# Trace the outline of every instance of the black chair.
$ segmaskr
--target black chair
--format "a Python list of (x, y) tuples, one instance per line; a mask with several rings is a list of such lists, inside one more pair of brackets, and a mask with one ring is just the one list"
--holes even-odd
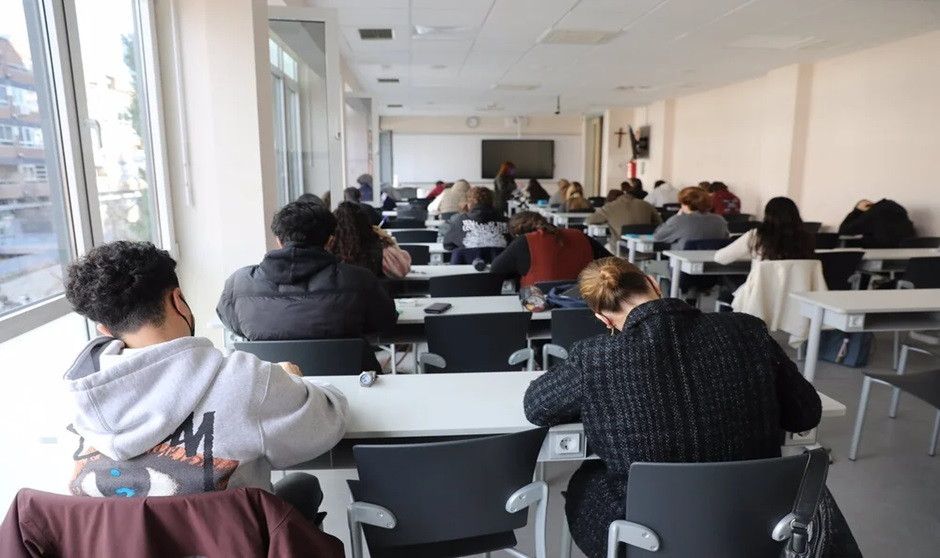
[(398, 243), (432, 243), (437, 242), (439, 232), (435, 230), (392, 230), (391, 234)]
[(712, 238), (710, 239), (706, 239), (686, 240), (683, 246), (683, 250), (718, 250), (725, 247), (733, 241), (727, 238)]
[(940, 248), (940, 237), (913, 237), (901, 241), (899, 247), (902, 248)]
[(373, 558), (437, 558), (466, 556), (513, 548), (518, 544), (514, 531), (527, 525), (527, 508), (535, 506), (535, 558), (546, 558), (545, 529), (548, 489), (543, 481), (532, 481), (535, 465), (547, 432), (545, 427), (517, 433), (447, 442), (393, 445), (357, 445), (353, 449), (359, 480), (348, 481), (353, 500), (348, 509), (352, 558), (363, 558), (363, 537)]
[(530, 325), (531, 312), (513, 312), (455, 315), (430, 315), (425, 318), (425, 330), (429, 353), (420, 354), (418, 361), (423, 372), (485, 372), (504, 371), (510, 366), (516, 366), (525, 363), (528, 370), (534, 369), (534, 352), (528, 346), (527, 337)]
[(815, 249), (834, 249), (838, 247), (840, 242), (840, 235), (837, 233), (827, 233), (817, 232), (815, 235)]
[(733, 234), (742, 234), (747, 232), (760, 226), (761, 223), (756, 221), (728, 221), (727, 224), (729, 232)]
[[(649, 556), (659, 558), (717, 557), (726, 558), (768, 558), (781, 556), (792, 530), (791, 514), (805, 476), (808, 485), (823, 486), (828, 470), (828, 459), (823, 448), (808, 453), (789, 457), (720, 463), (635, 463), (631, 465), (627, 487), (626, 519), (613, 521), (609, 530), (608, 557), (617, 556), (620, 542), (630, 546), (629, 556)], [(811, 454), (815, 467), (806, 467)]]
[(606, 203), (606, 198), (602, 196), (593, 196), (588, 198), (589, 202), (591, 203), (592, 207), (597, 208), (601, 207)]
[(483, 296), (494, 296), (501, 295), (504, 277), (487, 272), (481, 273), (432, 277), (429, 281), (430, 297), (460, 297)]
[[(934, 356), (940, 355), (940, 336), (934, 331), (910, 331), (906, 340), (902, 344), (900, 332), (894, 332), (893, 346), (895, 363), (898, 375), (903, 375), (906, 371), (908, 357), (911, 352)], [(896, 289), (935, 289), (940, 288), (940, 257), (926, 257), (924, 258), (913, 258), (908, 261), (902, 278), (896, 282)], [(897, 414), (901, 389), (895, 389), (893, 393), (889, 417), (895, 418)]]
[[(680, 279), (680, 292), (686, 292), (693, 288), (699, 291), (709, 291), (723, 282), (723, 276), (719, 275), (713, 275), (693, 276), (682, 272)], [(683, 250), (718, 250), (725, 247), (732, 242), (732, 239), (713, 238), (707, 239), (687, 240), (683, 245)]]
[(568, 358), (568, 351), (575, 342), (598, 335), (605, 335), (609, 333), (605, 326), (597, 319), (592, 310), (588, 309), (565, 309), (559, 308), (552, 311), (551, 328), (551, 342), (543, 346), (542, 353), (543, 370), (547, 370), (549, 366), (551, 357), (563, 360)]
[(482, 248), (458, 248), (451, 252), (450, 259), (451, 265), (465, 265), (472, 264), (478, 259), (483, 261), (484, 263), (489, 264), (505, 249), (501, 247), (484, 247)]
[(383, 228), (387, 230), (400, 229), (421, 229), (425, 228), (425, 219), (398, 218), (387, 221)]
[(548, 294), (550, 290), (554, 288), (559, 286), (572, 285), (572, 286), (577, 285), (577, 280), (560, 280), (558, 281), (549, 281), (535, 282), (534, 285), (545, 294)]
[[(629, 556), (654, 556), (658, 558), (686, 558), (690, 556), (719, 556), (723, 558), (768, 558), (781, 556), (792, 531), (793, 507), (805, 477), (808, 486), (825, 484), (829, 461), (823, 448), (802, 455), (720, 463), (633, 463), (627, 483), (627, 518), (614, 521), (610, 526), (607, 556), (617, 556), (620, 542), (630, 546)], [(806, 467), (811, 455), (816, 468)]]
[(722, 215), (728, 223), (734, 222), (746, 222), (751, 220), (752, 215), (744, 213), (740, 213), (736, 214), (728, 214)]
[(803, 224), (806, 231), (812, 234), (818, 234), (822, 226), (822, 222), (804, 222)]
[(409, 253), (412, 259), (412, 265), (430, 265), (430, 249), (428, 246), (409, 244), (400, 244), (399, 247)]
[(357, 338), (349, 339), (256, 341), (234, 342), (233, 349), (250, 353), (263, 360), (271, 362), (290, 362), (297, 365), (305, 376), (359, 375), (363, 370), (364, 356), (370, 349), (365, 340)]
[(653, 234), (658, 226), (657, 224), (636, 224), (634, 225), (625, 225), (621, 227), (620, 236), (631, 234), (642, 235)]
[(833, 291), (840, 290), (858, 290), (861, 277), (857, 270), (864, 256), (864, 251), (837, 251), (833, 252), (816, 253), (815, 257), (822, 262), (823, 272), (828, 289)]
[(940, 369), (936, 369), (909, 375), (892, 375), (866, 374), (863, 385), (849, 455), (850, 460), (856, 460), (872, 383), (876, 383), (893, 387), (895, 391), (903, 391), (920, 399), (937, 410), (927, 455), (936, 456), (938, 434), (940, 436)]

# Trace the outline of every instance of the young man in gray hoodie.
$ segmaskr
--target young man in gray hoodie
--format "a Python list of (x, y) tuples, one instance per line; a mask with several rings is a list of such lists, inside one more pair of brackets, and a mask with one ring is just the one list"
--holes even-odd
[[(69, 267), (65, 294), (77, 313), (97, 323), (101, 335), (86, 346), (64, 377), (78, 410), (71, 430), (80, 436), (74, 456), (75, 470), (70, 486), (72, 494), (91, 496), (163, 496), (205, 492), (240, 487), (256, 487), (271, 490), (271, 471), (311, 460), (332, 448), (344, 435), (348, 405), (340, 390), (302, 376), (291, 363), (272, 364), (240, 351), (226, 357), (206, 339), (194, 337), (195, 319), (179, 288), (175, 262), (167, 252), (145, 242), (120, 241), (97, 247)], [(315, 519), (322, 494), (315, 476), (294, 473), (278, 483), (272, 491), (297, 506), (307, 518)]]

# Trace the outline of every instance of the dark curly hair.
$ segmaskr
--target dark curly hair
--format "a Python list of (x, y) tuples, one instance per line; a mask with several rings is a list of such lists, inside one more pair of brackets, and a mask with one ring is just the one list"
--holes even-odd
[(380, 238), (374, 230), (368, 217), (359, 204), (352, 202), (342, 202), (335, 211), (335, 216), (337, 225), (334, 234), (334, 239), (329, 251), (342, 262), (371, 268), (369, 256), (369, 250), (377, 243), (381, 242)]
[(542, 215), (538, 213), (530, 211), (522, 211), (516, 213), (509, 221), (509, 228), (510, 234), (514, 237), (523, 236), (530, 233), (540, 231), (553, 235), (560, 245), (564, 246), (562, 235), (558, 228), (553, 225)]
[(180, 285), (175, 270), (177, 264), (167, 251), (159, 249), (149, 242), (116, 241), (94, 248), (85, 256), (75, 261), (68, 267), (65, 291), (67, 299), (77, 313), (106, 327), (115, 336), (136, 331), (148, 324), (158, 327), (163, 325), (166, 318), (165, 303), (167, 294)]
[(282, 244), (292, 243), (302, 247), (324, 247), (336, 227), (336, 219), (328, 209), (320, 205), (307, 202), (296, 201), (287, 204), (274, 215), (271, 226), (272, 232)]

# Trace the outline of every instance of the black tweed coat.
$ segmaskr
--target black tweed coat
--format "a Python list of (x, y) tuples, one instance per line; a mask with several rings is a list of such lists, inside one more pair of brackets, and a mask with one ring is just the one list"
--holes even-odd
[(524, 402), (526, 415), (531, 423), (543, 426), (582, 421), (589, 446), (601, 459), (585, 462), (572, 477), (566, 497), (566, 513), (575, 542), (590, 557), (605, 557), (609, 522), (624, 517), (627, 474), (632, 462), (714, 462), (778, 457), (784, 431), (799, 432), (815, 427), (821, 419), (821, 402), (815, 390), (770, 335), (762, 320), (738, 312), (705, 314), (676, 299), (662, 299), (643, 304), (632, 311), (622, 331), (614, 336), (597, 336), (575, 344), (565, 362), (549, 370), (529, 385)]

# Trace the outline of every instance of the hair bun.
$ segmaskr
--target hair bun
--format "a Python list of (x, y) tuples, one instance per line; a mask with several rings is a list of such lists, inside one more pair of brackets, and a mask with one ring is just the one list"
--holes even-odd
[(602, 288), (612, 290), (619, 288), (620, 278), (620, 269), (615, 265), (609, 264), (602, 267), (599, 271), (599, 277), (602, 283)]

